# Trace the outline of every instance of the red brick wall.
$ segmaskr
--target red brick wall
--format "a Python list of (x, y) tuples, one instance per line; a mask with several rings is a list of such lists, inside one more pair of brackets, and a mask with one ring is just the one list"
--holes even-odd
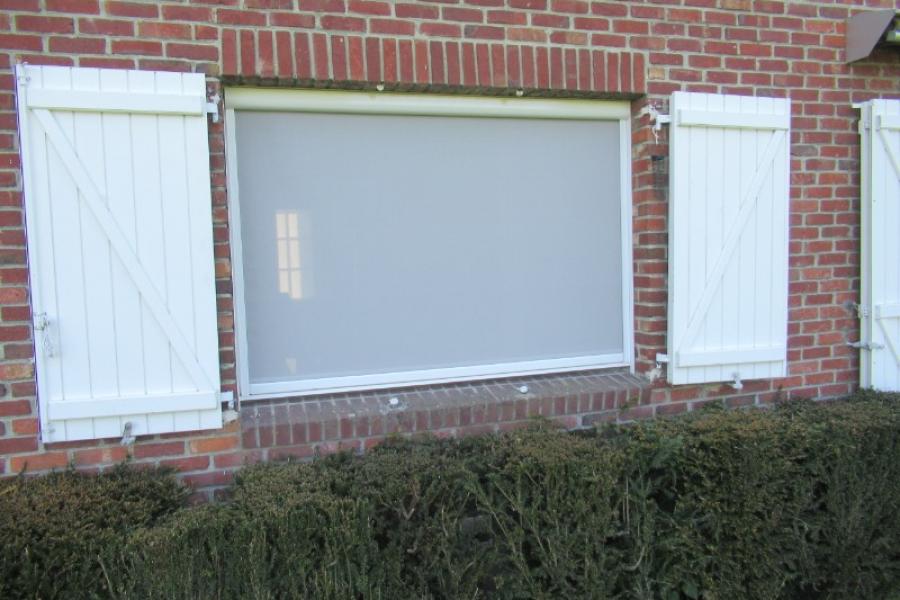
[[(636, 116), (648, 102), (665, 111), (669, 92), (682, 90), (775, 96), (792, 98), (789, 378), (748, 382), (739, 396), (725, 386), (667, 387), (658, 383), (631, 405), (626, 417), (678, 412), (711, 400), (735, 405), (768, 402), (776, 392), (786, 396), (833, 396), (851, 391), (858, 380), (858, 360), (845, 343), (858, 337), (858, 325), (850, 306), (859, 296), (859, 146), (852, 103), (874, 97), (900, 97), (900, 63), (897, 51), (883, 51), (853, 66), (843, 64), (844, 20), (859, 6), (900, 9), (900, 1), (653, 0), (592, 2), (576, 0), (442, 0), (411, 2), (368, 0), (204, 0), (192, 2), (131, 2), (91, 0), (4, 0), (0, 6), (0, 473), (44, 469), (72, 462), (93, 469), (125, 457), (126, 450), (109, 441), (40, 447), (37, 434), (33, 361), (12, 66), (17, 63), (197, 71), (207, 73), (212, 90), (222, 81), (309, 86), (370, 87), (383, 82), (387, 88), (510, 94), (521, 87), (528, 94), (631, 98)], [(646, 116), (635, 117), (633, 137), (635, 320), (638, 371), (649, 372), (666, 345), (667, 144), (665, 130), (654, 140)], [(200, 485), (219, 485), (241, 461), (270, 458), (265, 447), (295, 447), (331, 449), (339, 439), (357, 447), (390, 431), (356, 423), (342, 426), (340, 403), (336, 412), (307, 418), (281, 445), (277, 438), (233, 424), (225, 431), (140, 440), (131, 453), (135, 460), (179, 465)], [(223, 382), (234, 388), (233, 330), (222, 124), (210, 126)], [(427, 420), (399, 431), (430, 429), (452, 433), (500, 427), (502, 414), (485, 413), (478, 424), (458, 414), (448, 421)], [(568, 425), (586, 425), (584, 405), (572, 404), (563, 403), (524, 411), (559, 416)]]

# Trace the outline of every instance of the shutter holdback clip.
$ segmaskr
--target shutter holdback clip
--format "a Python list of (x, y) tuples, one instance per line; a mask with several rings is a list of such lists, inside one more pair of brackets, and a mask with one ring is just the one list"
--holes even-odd
[(654, 137), (654, 142), (658, 144), (658, 136), (663, 124), (671, 124), (671, 115), (660, 113), (656, 106), (651, 103), (646, 106), (641, 112), (639, 116), (646, 114), (650, 115), (650, 120), (653, 125), (651, 130)]
[(205, 107), (205, 112), (211, 115), (212, 121), (214, 123), (219, 123), (220, 115), (218, 105), (221, 99), (220, 95), (217, 93), (210, 97), (208, 102), (206, 102)]

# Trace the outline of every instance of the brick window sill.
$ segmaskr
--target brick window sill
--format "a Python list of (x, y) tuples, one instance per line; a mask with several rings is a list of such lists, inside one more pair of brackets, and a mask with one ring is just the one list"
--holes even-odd
[(624, 370), (603, 370), (583, 372), (356, 393), (246, 402), (241, 405), (240, 414), (243, 448), (256, 454), (250, 459), (267, 460), (290, 457), (305, 458), (344, 449), (362, 451), (393, 435), (431, 434), (441, 438), (502, 431), (522, 426), (538, 416), (552, 420), (569, 429), (590, 427), (597, 423), (650, 416), (648, 382)]

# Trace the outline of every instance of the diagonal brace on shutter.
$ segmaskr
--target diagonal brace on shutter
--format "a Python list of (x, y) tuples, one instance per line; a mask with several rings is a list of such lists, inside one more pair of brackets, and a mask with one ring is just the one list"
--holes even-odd
[(33, 109), (33, 112), (73, 179), (80, 192), (80, 196), (94, 216), (144, 300), (146, 305), (166, 335), (177, 356), (181, 359), (198, 389), (203, 390), (215, 389), (214, 385), (199, 363), (194, 353), (169, 310), (112, 215), (107, 208), (108, 204), (82, 163), (50, 111), (46, 109)]
[(697, 304), (688, 321), (676, 353), (676, 361), (681, 349), (692, 343), (708, 310), (715, 294), (721, 285), (726, 268), (736, 249), (742, 233), (756, 205), (763, 183), (773, 167), (775, 157), (785, 142), (787, 135), (785, 130), (775, 130), (764, 151), (757, 168), (741, 201), (738, 215), (726, 234), (721, 252), (712, 269)]
[(875, 321), (878, 325), (881, 331), (889, 349), (894, 358), (895, 362), (900, 366), (900, 353), (893, 337), (884, 323), (884, 319), (895, 319), (900, 318), (900, 305), (892, 304), (894, 305), (879, 305), (875, 306)]
[(890, 130), (896, 130), (900, 129), (900, 117), (891, 117), (884, 115), (878, 117), (875, 125), (878, 130), (880, 138), (892, 165), (896, 176), (900, 179), (900, 159), (894, 151), (886, 132)]

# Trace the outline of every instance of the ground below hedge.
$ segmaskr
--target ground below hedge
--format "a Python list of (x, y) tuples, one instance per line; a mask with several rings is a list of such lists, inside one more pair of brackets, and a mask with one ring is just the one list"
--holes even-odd
[(707, 410), (681, 417), (575, 433), (558, 432), (539, 422), (530, 430), (459, 440), (392, 440), (364, 456), (337, 455), (315, 461), (247, 467), (238, 474), (228, 503), (186, 507), (187, 493), (168, 472), (119, 468), (99, 477), (67, 472), (0, 483), (0, 598), (268, 598), (538, 598), (737, 599), (900, 598), (900, 398), (864, 392), (839, 403), (791, 403), (768, 411)]

